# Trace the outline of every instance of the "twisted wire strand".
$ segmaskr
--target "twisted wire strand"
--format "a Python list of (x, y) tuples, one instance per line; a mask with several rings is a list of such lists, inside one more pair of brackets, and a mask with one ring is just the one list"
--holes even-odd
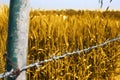
[[(62, 59), (63, 58), (67, 56), (69, 56), (75, 54), (80, 54), (81, 52), (85, 52), (85, 53), (93, 49), (100, 47), (102, 47), (108, 44), (109, 43), (114, 42), (118, 40), (120, 40), (120, 36), (119, 36), (115, 38), (114, 38), (102, 43), (102, 44), (97, 45), (89, 47), (85, 49), (75, 51), (71, 52), (66, 52), (60, 56), (52, 56), (51, 58), (41, 61), (31, 64), (27, 66), (22, 67), (20, 70), (20, 72), (21, 72), (28, 69), (29, 68), (36, 67), (34, 66), (39, 67), (42, 65), (42, 64), (53, 61), (54, 60)], [(12, 69), (10, 72), (5, 72), (1, 74), (0, 73), (0, 78), (9, 77), (7, 76), (13, 77), (16, 75), (14, 74), (13, 76), (13, 72), (16, 71)]]

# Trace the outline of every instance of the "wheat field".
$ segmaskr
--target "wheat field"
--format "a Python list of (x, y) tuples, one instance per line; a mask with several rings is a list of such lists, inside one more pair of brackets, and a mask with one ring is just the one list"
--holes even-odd
[[(108, 11), (104, 12), (98, 11), (77, 11), (71, 10), (51, 11), (31, 10), (30, 14), (29, 31), (29, 35), (28, 56), (28, 64), (47, 59), (53, 56), (54, 55), (58, 56), (61, 55), (67, 51), (72, 52), (79, 49), (80, 50), (99, 44), (115, 37), (120, 36), (120, 12), (118, 11)], [(42, 65), (38, 68), (36, 67), (31, 68), (27, 70), (27, 80), (119, 80), (120, 71), (119, 67), (120, 67), (119, 63), (120, 61), (120, 40), (117, 41), (102, 47), (95, 49), (92, 50), (86, 53), (84, 52), (79, 55), (72, 55), (59, 60), (46, 63)], [(6, 6), (1, 6), (0, 9), (0, 66), (0, 73), (3, 73), (5, 70), (5, 61), (6, 43), (8, 23), (8, 7)]]

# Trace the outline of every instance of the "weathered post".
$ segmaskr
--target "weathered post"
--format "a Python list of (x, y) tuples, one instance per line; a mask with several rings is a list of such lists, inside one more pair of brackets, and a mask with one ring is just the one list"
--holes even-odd
[(27, 57), (28, 41), (28, 33), (29, 27), (28, 29), (29, 25), (29, 9), (30, 11), (29, 4), (29, 0), (10, 0), (10, 4), (9, 17), (8, 34), (7, 43), (7, 66), (6, 64), (7, 71), (11, 71), (13, 69), (16, 71), (13, 74), (17, 75), (14, 77), (15, 76), (11, 77), (10, 76), (6, 78), (8, 79), (6, 80), (26, 80), (26, 72), (24, 71), (20, 73), (19, 70), (21, 67), (26, 66), (27, 61)]

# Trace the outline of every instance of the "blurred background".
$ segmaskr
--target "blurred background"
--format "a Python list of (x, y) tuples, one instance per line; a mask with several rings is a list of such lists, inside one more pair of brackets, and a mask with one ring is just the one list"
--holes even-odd
[[(36, 8), (48, 10), (59, 9), (71, 9), (80, 10), (78, 9), (83, 10), (106, 10), (106, 9), (109, 5), (109, 9), (112, 10), (120, 10), (119, 4), (120, 2), (120, 0), (114, 0), (110, 3), (109, 1), (111, 0), (103, 0), (103, 4), (104, 3), (102, 8), (100, 8), (100, 5), (99, 0), (30, 0), (31, 9), (32, 8), (36, 9)], [(0, 0), (0, 4), (7, 4), (8, 5), (10, 0)]]

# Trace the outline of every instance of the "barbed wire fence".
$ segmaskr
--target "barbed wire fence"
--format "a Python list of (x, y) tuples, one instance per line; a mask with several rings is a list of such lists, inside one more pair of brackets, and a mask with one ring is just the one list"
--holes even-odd
[(0, 78), (9, 77), (7, 76), (12, 77), (14, 78), (16, 76), (17, 76), (23, 71), (27, 70), (29, 68), (36, 67), (34, 66), (38, 67), (42, 66), (42, 64), (57, 60), (61, 59), (68, 56), (75, 54), (80, 54), (81, 52), (85, 52), (85, 53), (90, 51), (90, 50), (105, 46), (106, 45), (110, 43), (114, 42), (118, 40), (120, 40), (120, 36), (118, 36), (118, 37), (111, 39), (100, 44), (86, 48), (81, 50), (77, 50), (72, 52), (66, 52), (64, 53), (60, 56), (52, 56), (51, 58), (41, 61), (31, 64), (27, 66), (22, 67), (21, 69), (15, 68), (17, 69), (13, 69), (9, 72), (5, 72), (1, 74), (0, 73)]

